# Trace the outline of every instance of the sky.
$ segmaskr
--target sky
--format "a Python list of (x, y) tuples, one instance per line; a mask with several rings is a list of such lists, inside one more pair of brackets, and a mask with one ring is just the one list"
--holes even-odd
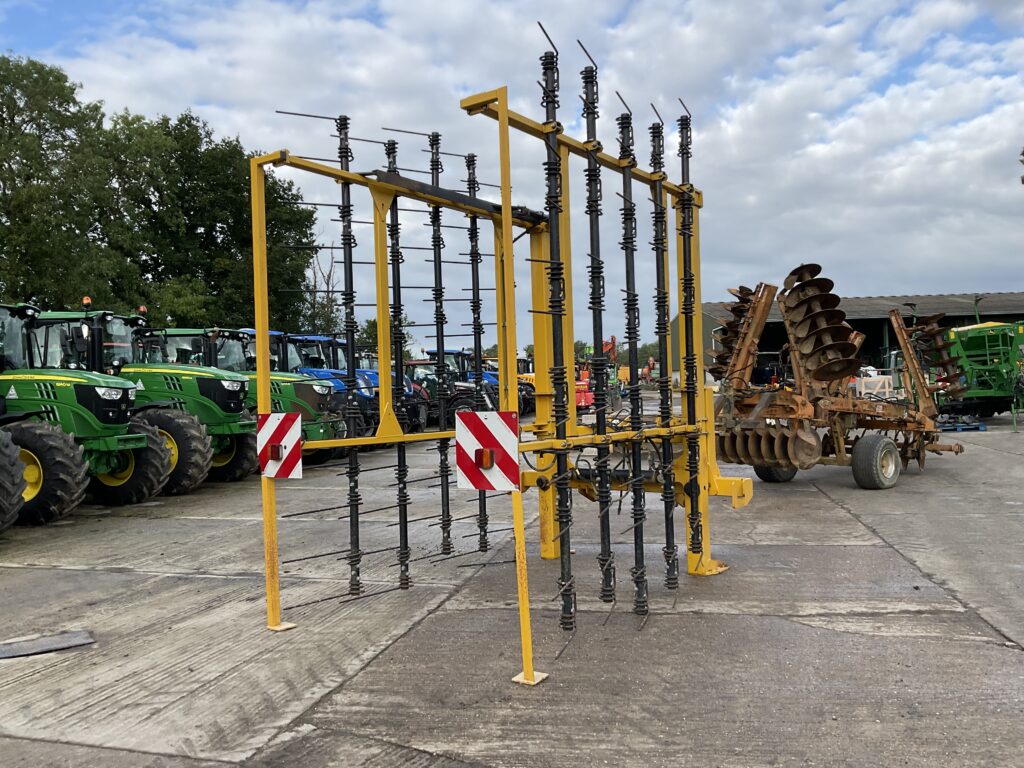
[[(619, 91), (635, 116), (638, 158), (649, 165), (648, 127), (656, 118), (652, 103), (666, 120), (669, 178), (679, 178), (674, 127), (682, 97), (694, 115), (693, 181), (704, 193), (701, 236), (704, 301), (725, 300), (727, 286), (780, 281), (797, 263), (820, 262), (842, 296), (1023, 290), (1024, 192), (1018, 160), (1024, 140), (1024, 5), (1017, 0), (832, 1), (609, 1), (386, 0), (89, 0), (0, 0), (0, 50), (62, 66), (82, 88), (82, 98), (103, 101), (108, 113), (125, 109), (153, 117), (192, 109), (223, 136), (239, 136), (247, 148), (331, 157), (337, 149), (328, 122), (276, 115), (276, 109), (351, 117), (354, 137), (400, 139), (399, 165), (427, 169), (426, 138), (384, 132), (382, 127), (441, 132), (443, 151), (479, 154), (481, 181), (498, 182), (496, 128), (489, 119), (460, 112), (461, 97), (508, 84), (512, 109), (541, 120), (538, 56), (549, 46), (535, 23), (542, 20), (560, 52), (560, 120), (569, 134), (582, 138), (579, 70), (587, 63), (579, 39), (598, 62), (601, 92), (599, 138), (613, 153)], [(605, 172), (601, 238), (607, 273), (606, 333), (623, 337), (618, 179)], [(571, 168), (576, 338), (588, 338), (583, 164), (578, 159)], [(517, 135), (512, 145), (514, 203), (543, 207), (543, 148), (536, 139)], [(643, 341), (653, 339), (653, 280), (649, 200), (641, 189), (638, 266)], [(428, 252), (406, 251), (406, 282), (423, 286), (432, 279)], [(516, 251), (520, 334), (526, 333), (528, 271), (525, 248)], [(330, 183), (285, 172), (299, 183), (307, 200), (334, 202), (338, 193)], [(447, 296), (463, 299), (470, 267), (452, 264), (444, 268)], [(405, 244), (426, 245), (426, 216), (411, 212), (402, 219)], [(371, 170), (385, 164), (379, 144), (356, 143), (355, 170)], [(445, 157), (444, 186), (461, 189), (465, 175), (459, 157)], [(413, 291), (407, 303), (414, 322), (429, 322), (433, 307)], [(317, 226), (321, 243), (337, 243), (339, 225), (323, 213)], [(446, 228), (447, 258), (460, 259), (465, 232)], [(371, 266), (362, 266), (360, 301), (373, 301)], [(467, 304), (450, 304), (449, 323), (469, 322)], [(356, 219), (369, 219), (368, 194), (357, 195)], [(370, 230), (357, 228), (360, 254), (371, 253)], [(446, 213), (447, 224), (465, 224), (460, 215)]]

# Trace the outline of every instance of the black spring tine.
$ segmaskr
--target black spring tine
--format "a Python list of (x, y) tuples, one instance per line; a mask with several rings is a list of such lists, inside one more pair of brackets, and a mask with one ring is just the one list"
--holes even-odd
[[(453, 522), (476, 518), (477, 514), (473, 513), (468, 515), (460, 516), (451, 518), (452, 523)], [(428, 527), (438, 526), (441, 524), (440, 520), (437, 521), (428, 525)], [(471, 499), (466, 501), (469, 503), (474, 503), (478, 500), (474, 499)]]
[(401, 587), (396, 586), (370, 592), (357, 594), (346, 593), (318, 599), (290, 606), (284, 610), (292, 610), (309, 606), (337, 599), (339, 604), (343, 604), (384, 594), (400, 590)]
[(282, 565), (306, 561), (339, 554), (343, 554), (349, 552), (351, 548), (346, 548), (341, 550), (336, 550), (319, 554), (284, 560), (281, 561)]
[(513, 560), (495, 560), (472, 563), (458, 564), (455, 566), (459, 568), (482, 567), (496, 565), (513, 564), (517, 561)]

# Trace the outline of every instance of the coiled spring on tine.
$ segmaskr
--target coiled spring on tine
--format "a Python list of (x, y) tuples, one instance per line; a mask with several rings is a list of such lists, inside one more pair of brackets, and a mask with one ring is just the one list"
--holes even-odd
[[(626, 325), (625, 336), (628, 348), (629, 383), (627, 390), (629, 400), (630, 428), (638, 432), (643, 428), (639, 380), (639, 298), (636, 288), (636, 270), (635, 259), (637, 234), (636, 207), (632, 199), (632, 168), (636, 164), (632, 115), (623, 100), (626, 111), (617, 117), (619, 158), (627, 163), (622, 174), (623, 183), (621, 216), (622, 228), (620, 242), (625, 264), (624, 304)], [(645, 616), (649, 612), (647, 579), (644, 546), (645, 498), (643, 472), (643, 448), (641, 439), (632, 439), (629, 445), (630, 488), (634, 559), (630, 572), (634, 583), (634, 613)]]
[[(589, 258), (587, 266), (590, 285), (589, 306), (592, 315), (593, 351), (590, 364), (591, 372), (590, 385), (594, 396), (595, 434), (603, 436), (607, 434), (608, 418), (608, 358), (605, 353), (603, 317), (605, 293), (604, 265), (600, 245), (600, 223), (602, 194), (601, 171), (596, 155), (602, 148), (597, 138), (598, 98), (597, 66), (581, 42), (576, 41), (592, 63), (581, 71), (583, 108), (582, 115), (586, 123), (587, 166), (584, 173), (587, 192), (586, 206), (589, 228)], [(615, 576), (614, 555), (611, 545), (610, 516), (612, 497), (609, 466), (610, 450), (607, 445), (598, 445), (596, 459), (590, 467), (598, 509), (600, 536), (600, 548), (596, 559), (601, 572), (600, 600), (613, 603), (615, 597)], [(580, 466), (583, 459), (578, 457), (576, 464)]]
[[(672, 411), (671, 380), (669, 374), (669, 349), (670, 321), (668, 279), (666, 259), (667, 249), (667, 214), (664, 202), (664, 127), (656, 108), (651, 104), (659, 120), (649, 126), (649, 133), (651, 149), (650, 166), (656, 177), (653, 185), (652, 240), (656, 279), (655, 304), (655, 332), (658, 344), (659, 423), (664, 427), (671, 423)], [(675, 482), (673, 465), (674, 455), (671, 436), (656, 441), (657, 467), (654, 475), (660, 479), (665, 528), (665, 544), (662, 550), (666, 565), (665, 585), (667, 589), (678, 589), (679, 574), (678, 548), (675, 542), (675, 523), (674, 516), (676, 505)]]
[[(482, 364), (483, 351), (482, 340), (484, 329), (482, 318), (482, 309), (480, 269), (482, 261), (482, 256), (479, 249), (479, 230), (477, 217), (470, 214), (468, 227), (469, 257), (471, 272), (471, 297), (470, 302), (474, 360), (474, 407), (478, 410), (485, 410), (486, 404)], [(478, 491), (477, 504), (478, 551), (485, 552), (489, 551), (487, 496), (486, 491)], [(477, 156), (469, 152), (465, 157), (467, 194), (475, 198), (481, 186), (477, 177)]]
[[(685, 385), (684, 392), (688, 423), (695, 424), (697, 417), (697, 400), (699, 381), (695, 348), (696, 283), (693, 267), (692, 241), (693, 229), (694, 201), (692, 194), (687, 193), (682, 196), (680, 234), (683, 238), (682, 301)], [(686, 438), (688, 479), (685, 488), (688, 505), (689, 551), (699, 556), (703, 554), (703, 535), (700, 511), (700, 495), (699, 474), (700, 452), (699, 436), (695, 433), (689, 433)], [(690, 160), (692, 153), (692, 125), (691, 114), (680, 98), (684, 112), (677, 120), (679, 147), (677, 152), (681, 165), (681, 183), (685, 185), (690, 183)]]

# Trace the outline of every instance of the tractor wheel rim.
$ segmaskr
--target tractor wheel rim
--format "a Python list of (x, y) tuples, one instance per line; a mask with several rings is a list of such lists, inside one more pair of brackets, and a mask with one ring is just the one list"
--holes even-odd
[(886, 479), (890, 479), (895, 475), (896, 469), (896, 452), (888, 449), (883, 451), (880, 457), (880, 469), (882, 474)]
[(172, 472), (175, 469), (179, 459), (179, 449), (175, 440), (171, 435), (171, 434), (163, 430), (158, 430), (161, 437), (163, 438), (165, 445), (169, 451), (170, 455), (170, 468)]
[(235, 457), (237, 450), (237, 440), (232, 437), (229, 447), (224, 451), (214, 454), (212, 458), (212, 466), (217, 467), (221, 467), (226, 465)]
[(135, 457), (133, 451), (123, 451), (120, 456), (126, 462), (121, 469), (106, 473), (101, 473), (96, 476), (99, 481), (105, 485), (112, 487), (120, 486), (127, 482), (134, 474), (135, 464)]
[(42, 465), (37, 456), (30, 451), (23, 449), (19, 449), (19, 457), (24, 465), (23, 475), (26, 485), (22, 495), (25, 502), (31, 501), (38, 495), (42, 488), (43, 484), (43, 472)]

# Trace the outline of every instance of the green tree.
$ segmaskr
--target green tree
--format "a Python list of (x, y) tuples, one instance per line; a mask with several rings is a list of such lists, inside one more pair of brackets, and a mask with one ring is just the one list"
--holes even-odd
[[(377, 334), (378, 324), (376, 318), (369, 318), (363, 324), (356, 333), (356, 347), (376, 350), (378, 345)], [(406, 331), (406, 335), (404, 349), (406, 357), (414, 357), (412, 348), (416, 341), (409, 331)], [(404, 326), (409, 325), (412, 321), (404, 314), (402, 321)]]
[[(7, 301), (37, 300), (46, 308), (78, 307), (81, 295), (90, 295), (97, 307), (125, 310), (147, 303), (155, 319), (181, 325), (248, 325), (252, 323), (251, 216), (249, 198), (249, 157), (237, 138), (216, 139), (208, 125), (192, 113), (150, 120), (125, 112), (114, 115), (106, 129), (101, 104), (79, 101), (78, 88), (61, 70), (30, 59), (0, 56), (0, 293)], [(270, 175), (267, 181), (267, 223), (271, 321), (277, 327), (293, 331), (309, 319), (315, 213), (298, 205), (301, 197), (293, 184)]]
[[(153, 313), (179, 325), (249, 325), (252, 321), (251, 213), (249, 199), (249, 157), (237, 138), (215, 139), (208, 125), (189, 111), (172, 120), (167, 115), (153, 122), (124, 112), (113, 117), (107, 138), (117, 205), (112, 209), (119, 218), (106, 223), (110, 247), (144, 275), (144, 293)], [(309, 270), (315, 252), (313, 232), (315, 213), (297, 204), (302, 200), (293, 183), (268, 175), (266, 193), (269, 299), (272, 325), (283, 330), (300, 331), (311, 285)]]
[(140, 279), (131, 266), (105, 249), (100, 222), (111, 201), (108, 165), (103, 153), (103, 113), (99, 103), (78, 101), (78, 86), (70, 82), (62, 71), (30, 59), (0, 56), (0, 285), (4, 300), (17, 301), (32, 299), (53, 307), (77, 306), (81, 295), (89, 294), (102, 303), (118, 300), (115, 285)]

